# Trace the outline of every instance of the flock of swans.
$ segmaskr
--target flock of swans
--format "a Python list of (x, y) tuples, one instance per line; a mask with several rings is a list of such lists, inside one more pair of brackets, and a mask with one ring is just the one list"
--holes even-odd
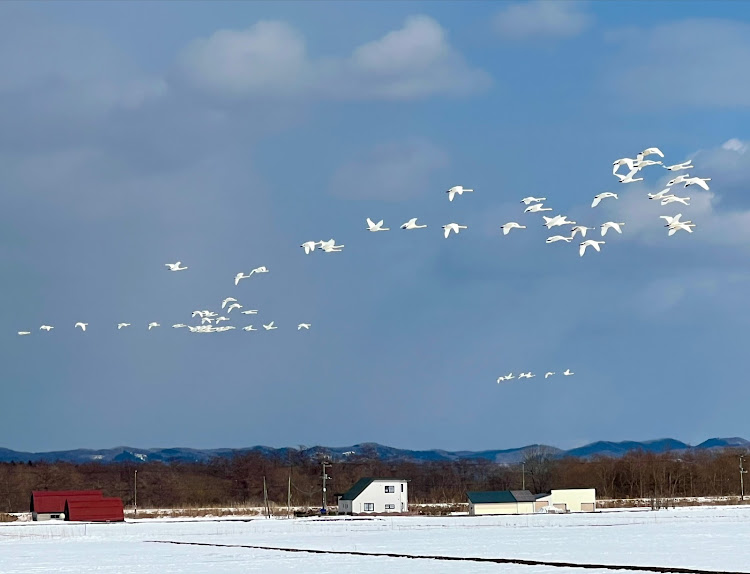
[[(204, 309), (192, 311), (192, 318), (200, 320), (200, 324), (194, 325), (178, 323), (171, 326), (176, 329), (185, 328), (194, 333), (213, 333), (224, 332), (237, 329), (234, 325), (219, 325), (225, 321), (230, 321), (230, 317), (222, 315), (213, 310)], [(234, 309), (240, 310), (244, 308), (235, 297), (226, 297), (221, 304), (221, 310), (229, 316)], [(264, 265), (252, 270), (247, 274), (240, 272), (235, 277), (234, 284), (238, 285), (240, 280), (249, 278), (256, 273), (265, 273), (269, 271)], [(182, 266), (182, 261), (164, 264), (171, 271), (182, 271), (187, 270), (188, 266)], [(85, 322), (75, 322), (74, 328), (86, 333), (89, 323)], [(277, 329), (274, 320), (267, 324), (261, 323), (264, 330), (269, 331)], [(239, 312), (245, 315), (258, 315), (258, 309), (247, 309)], [(313, 326), (309, 323), (298, 323), (297, 330), (308, 330)], [(154, 321), (147, 324), (147, 331), (161, 327), (160, 323)], [(53, 330), (54, 326), (44, 324), (38, 329), (49, 333)], [(117, 331), (131, 326), (131, 323), (121, 322), (116, 325)], [(245, 331), (259, 331), (250, 323), (241, 328)], [(18, 331), (18, 336), (26, 336), (31, 335), (32, 331)]]
[[(587, 232), (599, 229), (602, 238), (611, 231), (622, 235), (625, 222), (607, 221), (596, 227), (588, 227), (568, 219), (566, 215), (559, 214), (552, 216), (542, 215), (543, 225), (549, 230), (555, 227), (568, 227), (569, 235), (551, 235), (545, 240), (548, 244), (560, 242), (572, 243), (578, 233), (584, 240), (578, 243), (579, 256), (583, 257), (589, 247), (600, 253), (604, 240), (586, 239)], [(219, 325), (230, 320), (229, 316), (234, 309), (245, 315), (255, 315), (259, 311), (255, 309), (245, 309), (234, 297), (226, 297), (221, 304), (221, 309), (227, 316), (208, 309), (192, 311), (192, 318), (201, 322), (195, 326), (177, 322), (172, 328), (185, 328), (194, 333), (211, 333), (224, 332), (236, 329), (235, 325)], [(659, 148), (650, 147), (637, 154), (635, 158), (621, 158), (614, 161), (612, 173), (623, 184), (643, 181), (644, 177), (634, 177), (647, 166), (659, 166), (671, 172), (686, 170), (694, 168), (691, 161), (665, 166), (661, 160), (652, 160), (645, 157), (655, 155), (663, 159), (664, 155)], [(681, 197), (672, 193), (671, 187), (681, 184), (686, 188), (696, 185), (707, 191), (709, 178), (692, 177), (687, 174), (681, 174), (669, 181), (664, 189), (656, 193), (647, 193), (648, 200), (659, 201), (662, 207), (674, 203), (689, 206), (690, 197)], [(328, 240), (306, 241), (300, 245), (306, 255), (319, 250), (328, 253), (341, 252), (345, 246), (332, 238)], [(691, 220), (683, 221), (681, 212), (674, 215), (664, 215), (658, 216), (666, 222), (667, 235), (672, 236), (680, 230), (691, 234), (695, 225)], [(554, 211), (544, 203), (548, 198), (529, 196), (519, 202), (525, 205), (524, 214), (542, 213)], [(234, 285), (238, 286), (241, 281), (270, 271), (264, 266), (252, 269), (248, 273), (240, 272), (234, 276)], [(594, 196), (590, 208), (597, 208), (602, 202), (619, 199), (617, 193), (606, 191)], [(365, 230), (373, 233), (390, 231), (382, 219), (376, 222), (367, 217)], [(444, 237), (448, 238), (452, 234), (457, 235), (469, 226), (453, 222), (442, 226)], [(452, 203), (456, 197), (475, 191), (458, 185), (447, 190), (448, 200)], [(510, 221), (500, 226), (503, 235), (507, 236), (512, 230), (522, 230), (528, 227), (515, 221)], [(417, 224), (418, 218), (414, 216), (399, 227), (403, 230), (415, 230), (428, 228), (427, 224)], [(179, 261), (165, 264), (170, 272), (184, 271), (189, 268)], [(517, 379), (512, 372), (497, 378), (497, 384)], [(536, 375), (529, 371), (519, 373), (517, 380), (534, 378)], [(278, 329), (272, 320), (269, 324), (261, 324), (265, 331)], [(87, 330), (88, 323), (76, 322), (73, 329)], [(310, 330), (311, 323), (298, 323), (297, 330)], [(162, 327), (158, 322), (149, 322), (146, 330)], [(258, 331), (251, 323), (241, 328), (245, 331)], [(44, 324), (39, 329), (48, 333), (55, 327)], [(116, 324), (118, 330), (132, 326), (124, 322)], [(570, 376), (575, 374), (566, 368), (562, 376)], [(554, 376), (556, 372), (545, 372), (544, 379)], [(626, 166), (628, 170), (626, 174), (619, 173), (621, 166)], [(32, 331), (19, 331), (17, 335), (26, 336)]]
[[(515, 377), (512, 372), (507, 375), (502, 376), (498, 377), (497, 382), (499, 384), (503, 382), (513, 380)], [(537, 376), (530, 371), (528, 372), (521, 372), (518, 376), (518, 380), (525, 379), (529, 379)], [(574, 372), (570, 371), (570, 369), (566, 369), (562, 374), (565, 376), (571, 376), (575, 374)], [(546, 372), (544, 376), (545, 379), (555, 375), (555, 372)]]

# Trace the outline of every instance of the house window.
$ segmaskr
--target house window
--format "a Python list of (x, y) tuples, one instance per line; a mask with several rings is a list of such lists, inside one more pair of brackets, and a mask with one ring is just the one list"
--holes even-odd
[(401, 491), (403, 494), (404, 490), (404, 485), (403, 483), (399, 486), (401, 486)]
[(364, 503), (363, 507), (365, 512), (374, 512), (374, 503)]
[(385, 486), (385, 493), (395, 493), (395, 486)]
[(385, 506), (385, 510), (395, 510), (395, 504), (386, 504)]

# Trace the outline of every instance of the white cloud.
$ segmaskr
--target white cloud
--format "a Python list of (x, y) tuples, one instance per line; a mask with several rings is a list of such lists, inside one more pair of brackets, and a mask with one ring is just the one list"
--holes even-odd
[(744, 154), (748, 147), (745, 143), (738, 139), (732, 138), (723, 144), (721, 147), (725, 150), (735, 151), (741, 154)]
[(447, 166), (449, 160), (446, 153), (428, 141), (414, 138), (405, 141), (393, 142), (377, 145), (362, 156), (353, 160), (339, 168), (333, 175), (330, 186), (331, 194), (341, 198), (356, 199), (374, 199), (392, 201), (398, 201), (415, 197), (421, 195), (428, 190), (433, 176), (439, 169)]
[(349, 57), (313, 58), (308, 54), (304, 37), (288, 24), (278, 21), (262, 21), (244, 30), (221, 30), (206, 38), (195, 40), (184, 51), (180, 59), (180, 68), (184, 76), (193, 86), (216, 95), (229, 98), (299, 96), (338, 100), (357, 99), (412, 100), (436, 94), (463, 95), (488, 87), (491, 79), (484, 71), (470, 67), (448, 41), (445, 31), (435, 20), (426, 16), (413, 16), (406, 19), (402, 28), (391, 32), (379, 39), (359, 46)]
[(582, 10), (583, 2), (552, 0), (532, 0), (527, 2), (512, 4), (496, 14), (494, 18), (494, 27), (503, 38), (516, 40), (537, 38), (541, 37), (566, 38), (577, 36), (590, 26), (593, 21), (593, 17)]
[(619, 64), (611, 69), (606, 80), (609, 89), (621, 102), (637, 107), (646, 106), (650, 108), (745, 107), (750, 106), (750, 76), (745, 72), (747, 63), (750, 59), (750, 25), (734, 21), (714, 19), (693, 19), (665, 24), (648, 29), (635, 29), (621, 30), (611, 37), (621, 49), (609, 59)]
[(161, 77), (145, 75), (104, 38), (87, 30), (57, 23), (51, 24), (28, 14), (19, 12), (0, 22), (0, 96), (13, 99), (17, 114), (31, 107), (35, 116), (49, 114), (81, 116), (95, 116), (117, 109), (131, 109), (164, 95), (168, 86)]

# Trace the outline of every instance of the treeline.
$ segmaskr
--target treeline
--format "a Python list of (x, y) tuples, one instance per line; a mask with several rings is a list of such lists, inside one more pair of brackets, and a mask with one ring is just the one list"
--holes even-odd
[[(740, 494), (739, 457), (748, 451), (732, 449), (674, 454), (654, 454), (636, 451), (619, 458), (599, 457), (589, 460), (570, 458), (557, 459), (543, 449), (527, 451), (523, 464), (501, 465), (483, 459), (448, 462), (392, 462), (379, 460), (373, 453), (364, 452), (333, 463), (325, 471), (329, 475), (327, 504), (336, 505), (335, 495), (345, 493), (360, 477), (386, 477), (409, 479), (409, 503), (433, 503), (466, 502), (466, 490), (501, 490), (526, 488), (537, 494), (557, 488), (596, 488), (598, 498), (665, 498), (707, 496), (736, 496)], [(135, 503), (135, 470), (137, 474), (137, 502), (139, 508), (155, 508), (262, 506), (265, 479), (269, 500), (279, 506), (286, 506), (290, 478), (292, 506), (319, 507), (322, 503), (322, 459), (313, 459), (294, 453), (284, 458), (249, 453), (229, 458), (218, 458), (202, 463), (173, 462), (117, 463), (0, 463), (0, 512), (28, 512), (31, 490), (101, 489), (105, 496), (119, 496), (129, 508)]]

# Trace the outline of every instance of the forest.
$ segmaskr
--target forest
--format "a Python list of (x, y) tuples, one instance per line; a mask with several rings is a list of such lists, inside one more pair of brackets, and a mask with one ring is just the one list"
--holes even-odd
[[(596, 488), (598, 499), (632, 499), (733, 496), (740, 496), (739, 457), (748, 451), (732, 449), (655, 454), (636, 450), (618, 458), (600, 456), (589, 459), (557, 458), (543, 448), (526, 451), (523, 463), (513, 465), (499, 464), (484, 459), (443, 462), (394, 462), (381, 460), (366, 451), (338, 460), (304, 456), (294, 451), (286, 457), (271, 457), (255, 452), (227, 458), (218, 457), (207, 462), (85, 463), (0, 463), (0, 512), (23, 512), (29, 510), (31, 490), (101, 489), (105, 496), (119, 496), (128, 508), (135, 502), (137, 470), (137, 508), (239, 507), (264, 505), (264, 484), (271, 505), (285, 506), (291, 490), (291, 506), (318, 508), (322, 505), (322, 462), (327, 461), (327, 505), (336, 506), (338, 494), (343, 494), (361, 477), (399, 478), (409, 480), (409, 503), (464, 503), (467, 491), (520, 489), (524, 487), (535, 494), (558, 488)], [(744, 467), (750, 466), (750, 455)]]

